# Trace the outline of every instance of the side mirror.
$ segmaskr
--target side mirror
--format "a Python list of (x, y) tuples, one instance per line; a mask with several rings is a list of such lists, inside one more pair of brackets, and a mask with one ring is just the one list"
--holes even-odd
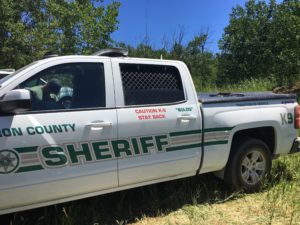
[(16, 90), (12, 90), (6, 93), (0, 102), (0, 108), (2, 112), (9, 113), (14, 113), (26, 111), (30, 109), (31, 109), (31, 94), (29, 90), (23, 89), (14, 89)]

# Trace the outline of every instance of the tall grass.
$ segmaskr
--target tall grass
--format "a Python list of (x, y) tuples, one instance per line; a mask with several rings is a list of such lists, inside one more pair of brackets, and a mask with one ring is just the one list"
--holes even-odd
[(266, 91), (271, 91), (276, 86), (276, 82), (274, 78), (270, 77), (266, 78), (250, 78), (249, 80), (245, 80), (245, 81), (227, 84), (223, 84), (219, 86), (215, 85), (209, 85), (211, 86), (203, 85), (203, 83), (199, 80), (195, 79), (194, 81), (196, 88), (197, 92), (245, 92)]
[(265, 200), (264, 210), (265, 210), (267, 216), (267, 220), (268, 224), (280, 224), (296, 224), (300, 222), (300, 194), (299, 196), (300, 188), (300, 153), (295, 155), (287, 156), (283, 156), (278, 160), (275, 161), (272, 170), (272, 174), (270, 182), (266, 184), (270, 187), (268, 188)]
[[(0, 217), (0, 224), (29, 225), (84, 225), (117, 224), (128, 224), (132, 223), (157, 225), (164, 224), (239, 224), (243, 221), (243, 224), (297, 224), (300, 220), (300, 154), (284, 156), (274, 161), (271, 177), (265, 183), (264, 187), (260, 192), (252, 194), (231, 191), (222, 181), (209, 174), (178, 180), (148, 186), (81, 200), (8, 215)], [(236, 212), (239, 211), (238, 217)]]

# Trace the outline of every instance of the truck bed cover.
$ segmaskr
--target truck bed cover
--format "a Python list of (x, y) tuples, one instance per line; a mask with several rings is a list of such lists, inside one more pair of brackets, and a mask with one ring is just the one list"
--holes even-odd
[(216, 103), (237, 102), (264, 100), (270, 100), (289, 99), (293, 99), (294, 101), (298, 97), (294, 94), (279, 94), (271, 92), (243, 92), (231, 93), (227, 92), (225, 93), (198, 93), (198, 101), (204, 104)]

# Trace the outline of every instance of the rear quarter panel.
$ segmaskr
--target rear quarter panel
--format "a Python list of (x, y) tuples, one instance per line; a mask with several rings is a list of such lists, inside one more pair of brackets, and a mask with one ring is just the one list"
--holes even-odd
[[(297, 104), (296, 101), (274, 100), (269, 100), (267, 101), (235, 102), (236, 103), (221, 103), (205, 104), (203, 105), (204, 117), (204, 131), (210, 128), (228, 128), (227, 132), (228, 142), (221, 145), (217, 145), (205, 146), (204, 158), (201, 173), (220, 170), (224, 168), (227, 162), (229, 155), (233, 138), (235, 134), (239, 131), (255, 128), (266, 127), (272, 127), (275, 132), (275, 145), (274, 154), (285, 154), (289, 152), (292, 146), (293, 142), (297, 136), (298, 130), (294, 128), (294, 108)], [(293, 122), (287, 119), (288, 113), (292, 116)], [(205, 133), (205, 137), (209, 134)]]

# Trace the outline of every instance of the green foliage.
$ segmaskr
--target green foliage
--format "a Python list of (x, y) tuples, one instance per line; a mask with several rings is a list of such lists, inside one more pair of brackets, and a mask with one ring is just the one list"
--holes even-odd
[[(271, 90), (276, 85), (289, 85), (300, 78), (300, 0), (288, 0), (278, 3), (274, 0), (265, 1), (249, 0), (244, 7), (240, 6), (235, 7), (230, 15), (230, 24), (225, 28), (223, 36), (219, 43), (221, 53), (215, 54), (207, 50), (206, 45), (209, 38), (208, 31), (200, 33), (187, 43), (183, 45), (184, 30), (182, 29), (169, 40), (164, 40), (163, 47), (157, 49), (150, 45), (149, 37), (135, 47), (130, 46), (119, 42), (118, 46), (129, 48), (130, 56), (137, 57), (173, 59), (184, 61), (187, 65), (192, 75), (198, 90), (202, 91), (210, 89), (240, 89), (244, 81), (269, 81), (273, 86), (267, 85), (267, 90)], [(0, 0), (0, 68), (18, 68), (42, 57), (48, 50), (62, 55), (67, 54), (89, 54), (103, 48), (112, 46), (114, 42), (111, 38), (111, 33), (117, 29), (118, 22), (117, 17), (120, 4), (116, 2), (103, 6), (103, 0), (76, 0), (72, 1), (52, 0), (37, 0), (33, 2), (26, 0), (15, 1), (11, 0)], [(244, 87), (245, 91), (250, 88)]]
[(218, 77), (219, 82), (224, 81), (229, 82), (242, 80), (250, 78), (263, 78), (269, 76), (274, 76), (279, 84), (283, 84), (291, 82), (300, 77), (300, 0), (286, 0), (277, 5), (275, 0), (270, 0), (268, 4), (264, 1), (249, 0), (244, 7), (238, 6), (234, 8), (230, 16), (230, 24), (225, 28), (223, 36), (219, 43), (220, 48), (222, 51), (218, 58), (218, 64), (219, 68)]
[(189, 68), (191, 73), (193, 76), (194, 80), (196, 80), (201, 89), (208, 87), (216, 83), (217, 70), (215, 57), (212, 53), (205, 50), (205, 45), (207, 41), (208, 37), (208, 33), (202, 33), (201, 35), (195, 36), (193, 40), (189, 42), (185, 50), (186, 52), (183, 59)]
[[(279, 4), (274, 0), (265, 1), (261, 0), (248, 0), (244, 7), (237, 5), (232, 11), (230, 15), (230, 23), (225, 29), (222, 39), (219, 41), (220, 53), (214, 54), (206, 49), (206, 45), (208, 38), (208, 32), (202, 32), (197, 35), (184, 46), (182, 43), (185, 31), (181, 29), (178, 34), (174, 34), (172, 40), (165, 40), (164, 47), (160, 49), (154, 49), (150, 44), (148, 36), (145, 41), (134, 48), (128, 45), (129, 51), (131, 56), (151, 58), (159, 58), (180, 60), (185, 62), (191, 73), (198, 91), (209, 91), (213, 90), (220, 91), (226, 89), (241, 91), (270, 90), (277, 86), (290, 86), (300, 78), (300, 0), (285, 0)], [(172, 43), (170, 47), (165, 43)]]
[(113, 42), (110, 36), (117, 28), (117, 22), (118, 10), (120, 3), (114, 2), (104, 7), (102, 0), (76, 0), (72, 1), (52, 0), (38, 0), (34, 1), (22, 0), (18, 1), (8, 0), (0, 0), (0, 68), (18, 68), (42, 57), (48, 51), (52, 51), (59, 54), (87, 54), (108, 46)]
[(200, 92), (250, 92), (265, 91), (269, 91), (273, 90), (276, 85), (276, 81), (275, 78), (269, 77), (271, 78), (252, 78), (238, 82), (234, 83), (225, 83), (217, 85), (213, 85), (204, 87), (204, 89), (197, 81), (199, 80), (194, 80), (195, 86), (196, 86), (196, 90)]
[(128, 49), (131, 57), (156, 58), (170, 59), (175, 60), (179, 60), (185, 62), (198, 86), (201, 89), (213, 86), (215, 86), (216, 81), (217, 69), (217, 65), (215, 57), (213, 53), (209, 52), (206, 48), (206, 44), (208, 37), (208, 33), (203, 32), (193, 38), (194, 39), (189, 42), (185, 45), (182, 44), (183, 33), (180, 33), (169, 48), (165, 47), (160, 49), (156, 49), (151, 46), (148, 41), (141, 43), (135, 48), (134, 48), (123, 43), (119, 43), (119, 47), (123, 47)]

